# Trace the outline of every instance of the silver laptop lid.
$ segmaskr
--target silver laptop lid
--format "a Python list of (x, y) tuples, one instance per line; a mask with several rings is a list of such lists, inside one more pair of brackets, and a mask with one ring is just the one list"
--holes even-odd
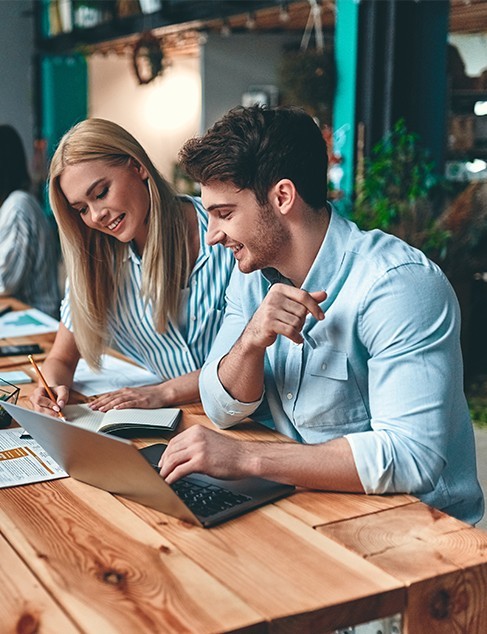
[(130, 441), (120, 438), (84, 429), (70, 423), (16, 405), (0, 403), (11, 415), (47, 452), (68, 474), (74, 478), (112, 493), (118, 494), (172, 516), (201, 526), (202, 524), (165, 481), (150, 465)]

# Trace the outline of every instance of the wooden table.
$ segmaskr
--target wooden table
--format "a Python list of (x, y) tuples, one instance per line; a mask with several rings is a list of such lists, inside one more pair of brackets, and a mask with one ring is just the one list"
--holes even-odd
[[(403, 632), (410, 634), (485, 634), (487, 630), (487, 534), (429, 507), (408, 495), (378, 496), (303, 491), (209, 530), (199, 528), (69, 478), (0, 490), (0, 632), (70, 634), (213, 633), (220, 632), (320, 634), (397, 613), (403, 614)], [(278, 435), (247, 422), (226, 434), (241, 438), (279, 441)], [(179, 431), (196, 423), (210, 425), (199, 405), (185, 407)], [(21, 386), (21, 403), (26, 404), (33, 386)], [(15, 368), (30, 371), (25, 359), (16, 359)], [(45, 345), (44, 337), (35, 339)]]

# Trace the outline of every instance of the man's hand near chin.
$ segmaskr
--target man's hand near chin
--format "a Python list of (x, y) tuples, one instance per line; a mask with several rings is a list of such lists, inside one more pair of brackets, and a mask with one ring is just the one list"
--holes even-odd
[(274, 343), (278, 335), (282, 335), (299, 345), (303, 340), (302, 329), (308, 314), (321, 321), (325, 316), (319, 304), (325, 300), (327, 296), (325, 291), (308, 292), (298, 288), (284, 284), (274, 284), (230, 352), (221, 360), (218, 370), (218, 376), (222, 385), (233, 398), (244, 403), (256, 402), (262, 395), (264, 376), (264, 358), (266, 349)]

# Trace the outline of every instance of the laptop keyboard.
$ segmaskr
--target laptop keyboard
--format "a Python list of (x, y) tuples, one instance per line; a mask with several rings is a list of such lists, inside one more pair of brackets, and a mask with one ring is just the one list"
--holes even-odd
[[(243, 494), (237, 494), (223, 487), (212, 484), (200, 484), (196, 482), (190, 476), (176, 481), (171, 487), (181, 500), (190, 508), (192, 512), (201, 517), (205, 518), (237, 506), (251, 500), (252, 498)], [(160, 467), (150, 461), (151, 466), (159, 473)]]
[(249, 501), (251, 497), (241, 494), (237, 494), (222, 487), (215, 485), (201, 485), (185, 479), (181, 479), (173, 484), (172, 488), (187, 506), (197, 515), (203, 517), (207, 517)]

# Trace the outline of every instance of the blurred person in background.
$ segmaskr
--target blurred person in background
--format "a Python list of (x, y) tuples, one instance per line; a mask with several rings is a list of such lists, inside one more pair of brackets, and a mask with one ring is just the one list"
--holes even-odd
[(11, 296), (56, 318), (59, 317), (58, 257), (57, 238), (54, 230), (36, 198), (31, 193), (31, 182), (24, 147), (20, 136), (12, 126), (0, 124), (0, 296)]

